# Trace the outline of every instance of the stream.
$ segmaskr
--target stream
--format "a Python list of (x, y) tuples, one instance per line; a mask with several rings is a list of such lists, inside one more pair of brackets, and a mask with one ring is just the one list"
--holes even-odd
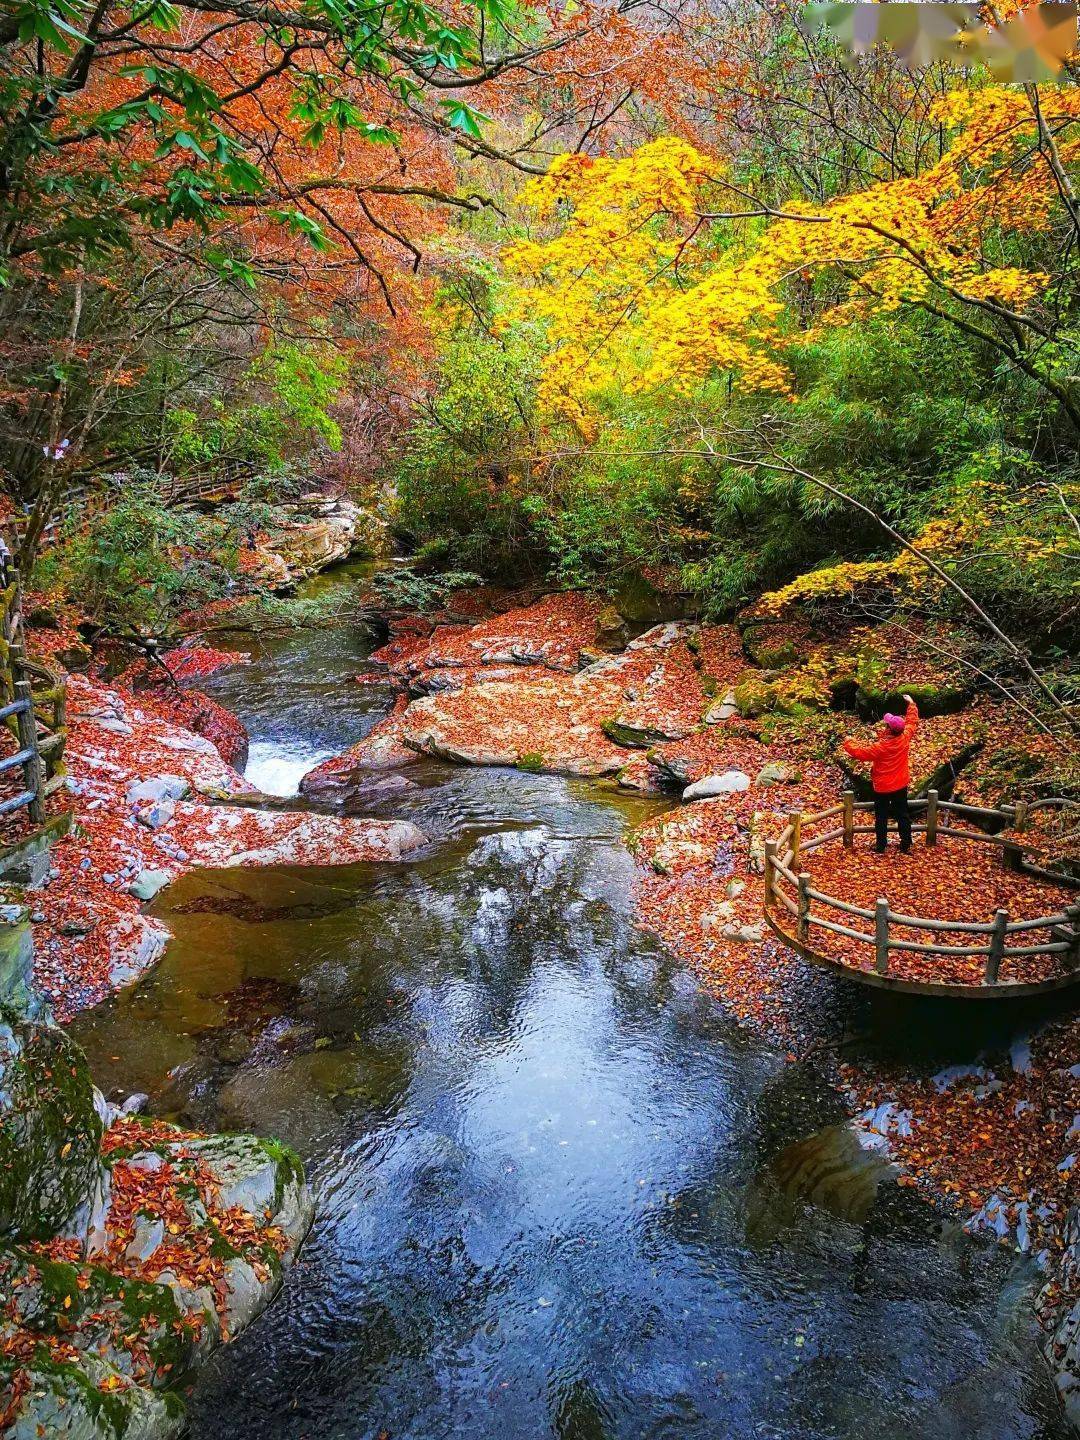
[[(1029, 1300), (1039, 1279), (1029, 1264), (943, 1224), (913, 1192), (893, 1185), (882, 1162), (852, 1151), (836, 1097), (809, 1073), (734, 1026), (663, 946), (633, 926), (633, 865), (622, 836), (657, 804), (551, 776), (424, 764), (408, 771), (417, 787), (372, 810), (415, 820), (433, 840), (419, 861), (398, 866), (193, 872), (163, 894), (155, 908), (176, 934), (162, 963), (142, 984), (72, 1025), (106, 1094), (150, 1093), (150, 1111), (194, 1126), (279, 1134), (300, 1151), (317, 1198), (316, 1224), (279, 1300), (198, 1376), (190, 1405), (196, 1440), (488, 1440), (737, 1440), (773, 1436), (788, 1440), (1063, 1440), (1070, 1434), (1038, 1351)], [(249, 725), (253, 783), (289, 795), (306, 769), (360, 737), (390, 700), (351, 681), (373, 641), (343, 620), (334, 629), (219, 636), (215, 644), (252, 651), (255, 663), (219, 673), (206, 686)], [(345, 569), (307, 587), (339, 587), (345, 603), (357, 580)]]

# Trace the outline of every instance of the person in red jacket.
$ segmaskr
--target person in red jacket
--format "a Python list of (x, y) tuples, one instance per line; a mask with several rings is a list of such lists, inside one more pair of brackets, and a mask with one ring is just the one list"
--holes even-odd
[(852, 758), (871, 762), (870, 777), (874, 792), (876, 849), (879, 853), (886, 850), (889, 817), (895, 818), (900, 838), (901, 853), (910, 852), (912, 840), (911, 822), (908, 804), (908, 788), (910, 784), (910, 746), (917, 729), (919, 716), (916, 704), (910, 695), (905, 694), (906, 709), (905, 716), (886, 713), (880, 737), (871, 745), (859, 745), (850, 740), (844, 742), (843, 748)]

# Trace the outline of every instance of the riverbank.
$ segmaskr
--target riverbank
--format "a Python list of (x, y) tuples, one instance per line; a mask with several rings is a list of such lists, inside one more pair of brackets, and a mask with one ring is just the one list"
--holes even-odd
[[(423, 846), (426, 838), (409, 822), (365, 819), (259, 807), (259, 794), (221, 752), (235, 754), (236, 725), (220, 726), (227, 738), (218, 744), (177, 721), (197, 706), (219, 717), (226, 712), (189, 692), (176, 693), (164, 688), (136, 693), (124, 686), (73, 674), (69, 679), (68, 800), (78, 821), (73, 832), (54, 843), (47, 882), (34, 892), (35, 981), (54, 1006), (61, 1022), (121, 987), (135, 982), (159, 957), (169, 936), (161, 923), (143, 913), (145, 903), (179, 875), (196, 866), (351, 863), (368, 860), (400, 861)], [(203, 675), (210, 659), (204, 648), (198, 658)]]
[[(300, 785), (304, 795), (359, 804), (382, 772), (414, 765), (424, 755), (460, 764), (506, 766), (592, 778), (642, 793), (679, 795), (688, 803), (646, 824), (631, 842), (640, 865), (640, 920), (693, 964), (704, 986), (742, 1022), (784, 1049), (792, 1060), (812, 1057), (841, 1089), (864, 1143), (903, 1165), (904, 1180), (975, 1233), (987, 1233), (1035, 1257), (1047, 1277), (1041, 1307), (1059, 1388), (1074, 1420), (1080, 1419), (1076, 1180), (1080, 1132), (1080, 1022), (1074, 1016), (1039, 1022), (957, 1066), (947, 1033), (938, 1054), (918, 1041), (889, 1059), (864, 1044), (868, 1016), (851, 1032), (851, 999), (840, 985), (783, 948), (762, 924), (763, 845), (784, 826), (788, 810), (827, 806), (853, 777), (837, 743), (854, 722), (827, 708), (833, 691), (860, 672), (849, 656), (876, 651), (874, 667), (863, 664), (854, 699), (869, 715), (900, 683), (918, 693), (926, 713), (912, 751), (917, 788), (946, 783), (980, 803), (1018, 798), (1055, 761), (1038, 732), (1024, 733), (994, 707), (972, 696), (948, 667), (928, 666), (921, 649), (886, 628), (812, 636), (805, 624), (752, 624), (742, 627), (663, 624), (626, 643), (597, 597), (562, 595), (470, 623), (399, 624), (358, 682), (391, 684), (399, 695), (388, 715), (351, 749), (315, 768)], [(944, 916), (967, 871), (956, 865), (936, 868), (929, 899)], [(1001, 886), (981, 874), (964, 882), (977, 902), (981, 883), (990, 914)], [(918, 858), (892, 861), (914, 895), (920, 883), (907, 873)], [(1022, 773), (1009, 763), (1025, 752), (1029, 760)]]
[[(1037, 1255), (1048, 1277), (1041, 1311), (1056, 1344), (1061, 1389), (1071, 1399), (1076, 1341), (1075, 1262), (1068, 1216), (1074, 1197), (1068, 1128), (1080, 1107), (1080, 1079), (1066, 1063), (1077, 1027), (1066, 1020), (969, 1064), (892, 1061), (863, 1042), (845, 988), (784, 950), (760, 926), (763, 840), (783, 824), (789, 807), (824, 805), (847, 780), (832, 736), (781, 713), (756, 713), (762, 673), (735, 627), (662, 624), (635, 637), (597, 596), (559, 595), (508, 608), (488, 604), (439, 625), (414, 616), (390, 619), (390, 639), (367, 659), (356, 680), (356, 706), (387, 710), (362, 741), (311, 770), (300, 787), (308, 798), (353, 808), (387, 801), (387, 773), (421, 771), (434, 760), (578, 776), (628, 795), (667, 797), (672, 808), (640, 825), (630, 839), (638, 870), (637, 919), (692, 965), (704, 989), (743, 1024), (795, 1060), (808, 1060), (837, 1084), (864, 1143), (904, 1166), (899, 1185), (916, 1187), (973, 1231), (984, 1231)], [(296, 810), (258, 810), (257, 794), (211, 742), (176, 720), (201, 698), (75, 678), (70, 775), (82, 832), (56, 847), (55, 874), (40, 897), (38, 978), (68, 1017), (143, 974), (161, 953), (167, 933), (161, 921), (143, 914), (141, 898), (198, 865), (329, 864), (394, 856), (394, 841), (415, 841), (409, 821), (374, 821)], [(996, 774), (979, 711), (930, 716), (917, 743), (916, 768), (925, 779), (949, 765), (984, 795)], [(226, 653), (195, 641), (169, 660), (173, 669), (202, 683), (245, 662), (235, 639)], [(235, 748), (236, 722), (224, 726)]]

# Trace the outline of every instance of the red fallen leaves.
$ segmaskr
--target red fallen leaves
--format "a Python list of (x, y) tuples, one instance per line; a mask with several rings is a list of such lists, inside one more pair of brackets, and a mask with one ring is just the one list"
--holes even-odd
[(897, 1160), (911, 1171), (922, 1187), (949, 1200), (959, 1211), (976, 1212), (995, 1196), (1003, 1202), (1004, 1217), (1013, 1228), (1023, 1220), (1030, 1232), (1033, 1249), (1060, 1250), (1063, 1224), (1070, 1206), (1076, 1202), (1078, 1167), (1065, 1163), (1080, 1150), (1080, 1132), (1073, 1129), (1080, 1110), (1080, 1075), (1073, 1073), (1080, 1050), (1080, 1018), (1058, 1019), (1031, 1038), (1030, 1061), (1015, 1069), (1003, 1055), (990, 1074), (960, 1078), (947, 1088), (937, 1087), (929, 1077), (902, 1073), (884, 1074), (848, 1064), (840, 1067), (841, 1077), (857, 1109), (877, 1105), (890, 1096), (911, 1114), (910, 1134), (890, 1133), (889, 1141)]
[(742, 770), (753, 779), (763, 765), (774, 756), (773, 752), (757, 738), (756, 732), (734, 720), (696, 732), (683, 739), (655, 746), (650, 752), (650, 760), (658, 770), (680, 783), (691, 783), (708, 775), (735, 769)]
[(645, 748), (663, 738), (679, 738), (694, 730), (711, 698), (690, 642), (693, 633), (683, 626), (658, 626), (621, 652), (604, 658), (569, 676), (540, 669), (510, 680), (473, 684), (414, 702), (402, 718), (401, 737), (407, 745), (437, 756), (477, 764), (514, 764), (524, 761), (557, 772), (594, 776), (617, 773), (635, 747)]
[[(121, 1118), (104, 1133), (101, 1151), (112, 1160), (107, 1247), (88, 1256), (77, 1238), (58, 1238), (25, 1247), (40, 1262), (62, 1262), (74, 1267), (74, 1289), (58, 1297), (42, 1326), (36, 1302), (25, 1315), (21, 1292), (40, 1283), (43, 1273), (32, 1261), (25, 1269), (0, 1256), (0, 1354), (16, 1363), (0, 1423), (11, 1423), (29, 1384), (29, 1366), (41, 1348), (56, 1363), (76, 1363), (88, 1346), (104, 1354), (110, 1346), (130, 1357), (131, 1379), (113, 1372), (100, 1383), (103, 1390), (125, 1388), (129, 1383), (161, 1382), (172, 1366), (157, 1359), (153, 1348), (166, 1322), (150, 1309), (136, 1313), (108, 1298), (95, 1301), (94, 1267), (101, 1266), (129, 1280), (154, 1283), (164, 1275), (184, 1289), (210, 1291), (222, 1323), (222, 1339), (228, 1338), (224, 1322), (229, 1295), (228, 1265), (238, 1254), (264, 1283), (271, 1276), (271, 1258), (284, 1255), (288, 1241), (277, 1227), (261, 1223), (246, 1210), (222, 1205), (215, 1177), (189, 1143), (201, 1137), (160, 1123)], [(160, 1223), (165, 1238), (144, 1260), (127, 1253), (142, 1218)], [(205, 1321), (197, 1308), (169, 1322), (177, 1338), (197, 1341)], [(157, 1168), (143, 1163), (152, 1158)]]
[(525, 607), (470, 623), (439, 624), (425, 636), (416, 624), (407, 627), (397, 621), (390, 641), (370, 656), (374, 662), (386, 664), (392, 674), (405, 681), (434, 670), (466, 668), (473, 678), (481, 677), (486, 666), (533, 665), (564, 671), (576, 671), (581, 652), (597, 647), (598, 627), (604, 607), (599, 597), (573, 592), (550, 594)]
[(971, 708), (980, 718), (985, 738), (984, 748), (977, 761), (962, 777), (956, 797), (972, 803), (991, 806), (1051, 796), (1080, 796), (1080, 759), (1074, 747), (1066, 752), (1049, 736), (1032, 725), (1026, 725), (1010, 707), (982, 698)]
[[(213, 699), (198, 690), (178, 691), (162, 686), (152, 692), (156, 710), (173, 723), (189, 729), (211, 742), (226, 763), (240, 770), (246, 764), (249, 740), (246, 729), (237, 716)], [(144, 691), (140, 696), (140, 702), (147, 698)]]
[[(639, 910), (643, 923), (693, 964), (703, 984), (737, 1018), (786, 1048), (798, 1048), (808, 1025), (808, 1000), (827, 987), (827, 977), (781, 946), (763, 926), (761, 877), (758, 872), (764, 838), (782, 829), (788, 804), (816, 805), (820, 798), (813, 779), (804, 787), (777, 786), (728, 795), (714, 801), (695, 802), (645, 823), (634, 835), (633, 848), (645, 867), (640, 881)], [(740, 938), (736, 932), (748, 929), (751, 938)]]
[(718, 700), (722, 699), (735, 684), (739, 677), (747, 668), (747, 660), (738, 631), (732, 625), (702, 625), (697, 633), (696, 644), (702, 671), (714, 682)]
[[(281, 1257), (289, 1246), (283, 1231), (271, 1225), (260, 1225), (251, 1213), (239, 1207), (222, 1207), (216, 1180), (206, 1163), (182, 1143), (197, 1138), (162, 1125), (145, 1125), (131, 1118), (115, 1123), (103, 1137), (102, 1150), (107, 1156), (127, 1151), (139, 1154), (167, 1145), (170, 1151), (156, 1170), (117, 1158), (112, 1163), (111, 1205), (107, 1221), (109, 1243), (101, 1258), (110, 1270), (129, 1278), (154, 1281), (167, 1271), (186, 1289), (208, 1288), (214, 1296), (219, 1315), (224, 1317), (228, 1296), (228, 1265), (232, 1253), (238, 1253), (264, 1282), (269, 1276), (267, 1249)], [(127, 1253), (141, 1216), (161, 1222), (166, 1236), (145, 1261)], [(192, 1187), (205, 1212), (205, 1220), (193, 1207)], [(222, 1338), (228, 1336), (222, 1319)]]
[[(131, 842), (124, 823), (102, 809), (91, 815), (92, 825), (54, 842), (50, 855), (52, 866), (60, 873), (48, 886), (33, 893), (34, 913), (41, 917), (35, 924), (34, 978), (39, 988), (51, 998), (58, 1019), (63, 1022), (87, 1005), (104, 999), (110, 992), (109, 972), (114, 962), (114, 938), (138, 915), (139, 903), (124, 890), (107, 885), (101, 875), (129, 851)], [(71, 933), (76, 924), (81, 932)]]
[[(762, 882), (752, 863), (752, 841), (778, 834), (790, 803), (809, 811), (835, 801), (837, 791), (796, 752), (782, 755), (804, 771), (804, 785), (773, 787), (689, 805), (647, 822), (636, 834), (633, 846), (644, 867), (640, 884), (640, 916), (677, 953), (690, 958), (703, 983), (741, 1020), (786, 1047), (791, 1059), (825, 1049), (840, 1036), (829, 1008), (838, 991), (826, 972), (806, 965), (765, 931), (753, 930), (762, 920)], [(1064, 1217), (1075, 1198), (1080, 1164), (1066, 1164), (1080, 1150), (1080, 1073), (1074, 1073), (1080, 1049), (1080, 1016), (1058, 1021), (1032, 1038), (1030, 1063), (1014, 1068), (1004, 1056), (991, 1073), (940, 1088), (929, 1078), (868, 1057), (837, 1070), (855, 1113), (892, 1100), (911, 1115), (911, 1134), (889, 1133), (894, 1158), (909, 1170), (902, 1182), (950, 1199), (961, 1215), (975, 1213), (997, 1195), (1009, 1226), (1026, 1225), (1034, 1249), (1061, 1250)], [(978, 907), (981, 920), (1005, 899), (1020, 917), (1058, 908), (1063, 891), (1028, 877), (1002, 872), (997, 850), (974, 842), (940, 840), (937, 851), (916, 850), (912, 857), (868, 853), (861, 838), (856, 852), (824, 850), (807, 857), (816, 884), (856, 903), (872, 902), (880, 891), (905, 913), (926, 913), (928, 884), (933, 887), (944, 919), (966, 906)], [(745, 927), (761, 939), (739, 939), (730, 933)], [(963, 902), (952, 892), (967, 882), (971, 897)]]
[(224, 668), (250, 662), (250, 655), (244, 652), (230, 652), (207, 646), (188, 643), (177, 647), (165, 653), (161, 658), (178, 681), (186, 683), (205, 678)]
[(300, 788), (302, 794), (315, 797), (325, 788), (333, 789), (339, 782), (347, 781), (356, 771), (368, 770), (377, 771), (398, 769), (418, 762), (420, 757), (417, 751), (406, 746), (401, 737), (402, 726), (410, 702), (406, 696), (399, 695), (390, 712), (374, 726), (366, 737), (339, 755), (332, 757), (315, 767), (304, 776)]
[[(871, 910), (879, 896), (885, 896), (897, 913), (928, 918), (983, 923), (992, 920), (998, 907), (1007, 909), (1013, 921), (1058, 913), (1075, 899), (1073, 891), (1003, 869), (998, 847), (941, 836), (936, 847), (927, 847), (919, 836), (910, 855), (899, 855), (894, 834), (891, 849), (880, 856), (863, 836), (850, 852), (839, 841), (807, 855), (803, 863), (815, 889)], [(911, 980), (981, 985), (986, 965), (984, 956), (928, 956), (905, 951), (890, 952), (890, 973)], [(1034, 930), (1009, 939), (1000, 973), (1001, 981), (1032, 982), (1062, 973), (1058, 956), (1013, 957), (1009, 948), (1039, 944), (1051, 937), (1045, 930)], [(857, 969), (870, 970), (874, 965), (874, 946), (812, 926), (812, 947)], [(939, 933), (894, 925), (894, 937), (917, 942), (960, 946), (988, 944), (985, 934)], [(816, 903), (811, 910), (860, 930), (869, 925)]]
[[(959, 713), (920, 719), (910, 752), (913, 781), (916, 788), (921, 788), (944, 767), (958, 765), (984, 742), (985, 727), (980, 717), (969, 711)], [(844, 730), (844, 736), (867, 744), (879, 738), (883, 727), (879, 724), (852, 727)], [(838, 759), (846, 769), (866, 777), (870, 771), (865, 763), (852, 760), (838, 750)]]
[(195, 632), (217, 628), (227, 628), (234, 612), (250, 602), (250, 595), (242, 591), (219, 599), (207, 602), (203, 605), (182, 613), (176, 618), (180, 631)]

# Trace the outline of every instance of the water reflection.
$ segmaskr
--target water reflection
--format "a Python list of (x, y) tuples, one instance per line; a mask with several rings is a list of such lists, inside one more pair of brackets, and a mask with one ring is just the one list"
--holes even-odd
[[(412, 866), (188, 875), (159, 904), (177, 937), (160, 968), (137, 990), (78, 1023), (98, 1080), (116, 1095), (146, 1089), (154, 1110), (193, 1124), (282, 1134), (302, 1152), (318, 1196), (317, 1225), (279, 1303), (199, 1378), (192, 1410), (196, 1438), (559, 1440), (925, 1437), (935, 1440), (1055, 1440), (1068, 1434), (1036, 1350), (1026, 1295), (1032, 1278), (1008, 1256), (946, 1228), (880, 1164), (850, 1150), (835, 1095), (726, 1022), (677, 963), (632, 923), (633, 865), (621, 842), (624, 825), (649, 807), (551, 777), (427, 768), (399, 807), (440, 839), (426, 859)], [(341, 717), (333, 705), (282, 712), (270, 665), (250, 691), (232, 674), (255, 738), (320, 745)], [(321, 683), (343, 686), (341, 653)]]
[(659, 947), (632, 927), (632, 863), (619, 842), (620, 813), (556, 779), (496, 777), (509, 829), (493, 830), (490, 815), (414, 869), (222, 873), (183, 880), (163, 907), (178, 937), (155, 977), (82, 1027), (97, 1072), (111, 1087), (149, 1089), (155, 1106), (193, 1123), (282, 1133), (305, 1154), (319, 1197), (318, 1225), (280, 1303), (200, 1380), (194, 1403), (194, 1435), (481, 1437), (1063, 1436), (1009, 1258), (940, 1228), (922, 1203), (894, 1185), (886, 1168), (844, 1151), (834, 1099), (807, 1075), (727, 1026)]

